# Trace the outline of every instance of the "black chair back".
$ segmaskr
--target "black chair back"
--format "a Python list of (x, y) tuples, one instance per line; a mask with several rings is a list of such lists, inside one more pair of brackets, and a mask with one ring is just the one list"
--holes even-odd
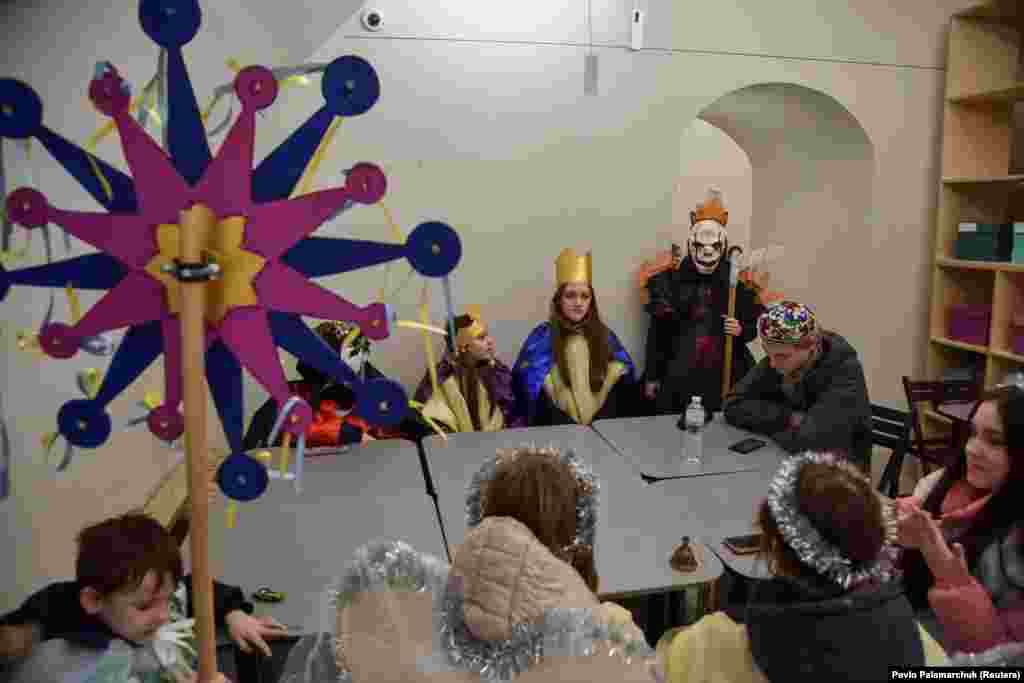
[(873, 404), (871, 408), (872, 412), (872, 444), (890, 449), (891, 454), (879, 482), (878, 491), (884, 495), (893, 498), (897, 496), (901, 471), (904, 458), (909, 449), (911, 415), (907, 412)]

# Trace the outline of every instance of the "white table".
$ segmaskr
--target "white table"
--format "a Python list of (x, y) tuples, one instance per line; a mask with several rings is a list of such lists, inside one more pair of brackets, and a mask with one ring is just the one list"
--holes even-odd
[[(707, 424), (703, 433), (703, 455), (700, 463), (686, 463), (683, 447), (684, 432), (677, 427), (678, 416), (668, 415), (595, 421), (592, 426), (637, 472), (654, 478), (691, 477), (768, 469), (774, 470), (787, 454), (766, 437), (755, 435), (727, 424), (718, 412), (712, 421)], [(729, 450), (729, 446), (751, 436), (767, 441), (765, 446), (746, 455)]]
[(755, 555), (737, 555), (722, 544), (725, 537), (756, 533), (754, 524), (757, 508), (768, 493), (768, 487), (775, 469), (760, 470), (703, 477), (694, 477), (659, 481), (650, 485), (652, 489), (658, 491), (661, 504), (665, 506), (663, 514), (668, 516), (681, 526), (686, 525), (709, 546), (729, 568), (745, 577), (759, 579), (770, 577), (764, 562)]
[[(270, 614), (299, 634), (320, 630), (325, 586), (339, 575), (357, 547), (377, 538), (404, 540), (418, 550), (446, 560), (441, 533), (432, 500), (426, 493), (416, 444), (398, 439), (374, 441), (354, 446), (344, 453), (305, 459), (302, 494), (296, 493), (291, 482), (273, 478), (263, 496), (249, 503), (239, 503), (235, 529), (226, 530), (224, 498), (211, 508), (209, 550), (211, 570), (218, 579), (242, 587), (248, 597), (263, 585), (288, 594), (282, 603), (255, 603), (259, 614)], [(279, 462), (275, 451), (274, 466)]]
[(658, 515), (659, 506), (652, 505), (653, 487), (645, 484), (627, 463), (592, 429), (575, 425), (563, 426), (452, 434), (445, 443), (440, 436), (431, 436), (422, 441), (439, 499), (442, 518), (453, 554), (465, 535), (466, 523), (465, 499), (467, 486), (480, 466), (500, 448), (515, 448), (523, 445), (548, 446), (574, 450), (597, 474), (600, 484), (595, 550), (595, 558), (602, 597), (627, 597), (661, 592), (712, 581), (722, 574), (723, 568), (717, 556), (698, 547), (703, 567), (697, 572), (686, 574), (673, 571), (668, 564), (669, 558), (688, 528)]

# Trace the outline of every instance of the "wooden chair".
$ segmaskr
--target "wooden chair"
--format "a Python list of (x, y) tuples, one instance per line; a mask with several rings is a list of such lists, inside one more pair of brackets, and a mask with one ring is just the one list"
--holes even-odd
[(931, 404), (930, 409), (935, 410), (941, 403), (977, 401), (980, 396), (980, 387), (976, 382), (967, 380), (929, 381), (916, 381), (904, 376), (903, 383), (909, 407), (913, 429), (913, 438), (909, 452), (927, 465), (943, 467), (960, 457), (967, 435), (966, 425), (957, 420), (953, 420), (951, 434), (942, 436), (926, 436), (923, 425), (921, 404)]
[(872, 405), (872, 444), (890, 449), (891, 454), (879, 481), (878, 492), (890, 498), (895, 498), (899, 493), (899, 486), (902, 466), (906, 453), (910, 451), (910, 413), (878, 405)]

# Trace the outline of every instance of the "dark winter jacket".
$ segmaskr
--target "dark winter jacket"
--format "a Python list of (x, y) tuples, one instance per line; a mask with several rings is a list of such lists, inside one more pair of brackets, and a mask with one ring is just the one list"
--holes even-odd
[(818, 681), (879, 681), (887, 679), (889, 666), (924, 666), (925, 658), (921, 636), (911, 607), (897, 581), (879, 585), (872, 584), (847, 592), (821, 579), (814, 584), (787, 579), (776, 579), (759, 584), (747, 609), (746, 623), (753, 660), (769, 680), (790, 683)]
[[(708, 275), (699, 273), (688, 256), (677, 270), (671, 269), (657, 274), (647, 282), (648, 302), (645, 307), (651, 318), (646, 344), (646, 366), (644, 382), (660, 382), (654, 410), (659, 414), (680, 413), (693, 395), (701, 395), (703, 404), (709, 411), (717, 411), (721, 405), (725, 339), (723, 318), (728, 312), (730, 262), (724, 259), (715, 272)], [(757, 320), (763, 309), (753, 290), (740, 282), (737, 286), (734, 316), (742, 325), (741, 335), (733, 339), (731, 381), (735, 383), (753, 367), (753, 357), (746, 345), (757, 336)], [(702, 286), (707, 288), (708, 297), (700, 297)]]
[[(788, 452), (795, 453), (811, 450), (837, 452), (845, 455), (853, 462), (864, 468), (869, 466), (871, 453), (871, 410), (863, 369), (856, 352), (846, 340), (837, 334), (825, 332), (822, 339), (822, 352), (812, 367), (797, 384), (791, 398), (782, 391), (782, 374), (770, 367), (767, 358), (761, 360), (737, 385), (724, 403), (724, 415), (729, 424), (769, 436)], [(793, 411), (804, 412), (804, 417), (798, 429), (788, 429)]]

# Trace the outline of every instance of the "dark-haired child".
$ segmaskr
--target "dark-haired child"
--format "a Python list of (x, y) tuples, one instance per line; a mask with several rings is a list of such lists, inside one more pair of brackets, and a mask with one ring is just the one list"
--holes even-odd
[[(181, 553), (175, 540), (163, 526), (147, 515), (131, 513), (91, 525), (79, 534), (75, 581), (56, 582), (29, 597), (20, 608), (0, 619), (0, 660), (15, 660), (12, 680), (45, 683), (109, 666), (113, 657), (131, 660), (131, 675), (141, 682), (178, 680), (180, 673), (169, 669), (165, 657), (161, 657), (153, 643), (158, 631), (166, 624), (192, 616), (191, 577), (183, 575)], [(269, 617), (252, 618), (253, 606), (245, 600), (241, 589), (214, 581), (213, 601), (216, 624), (225, 629), (243, 652), (251, 652), (254, 647), (269, 656), (271, 651), (264, 639), (287, 635), (284, 627)], [(195, 663), (186, 660), (181, 663), (190, 668)]]

